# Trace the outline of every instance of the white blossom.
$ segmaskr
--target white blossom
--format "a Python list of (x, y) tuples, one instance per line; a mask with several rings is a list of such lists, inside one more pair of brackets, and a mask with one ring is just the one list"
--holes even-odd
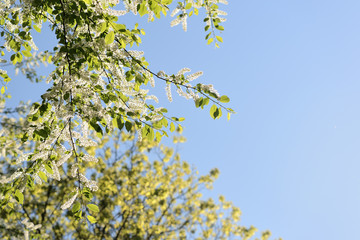
[(171, 84), (167, 83), (165, 88), (167, 97), (170, 103), (171, 101), (172, 103), (173, 98), (172, 100), (171, 88)]
[(188, 81), (192, 81), (203, 75), (203, 72), (201, 71), (194, 73), (187, 76), (186, 75), (186, 80)]
[(172, 27), (177, 25), (181, 23), (181, 19), (179, 18), (177, 18), (175, 19), (170, 22), (170, 26)]
[(73, 204), (77, 197), (78, 193), (77, 189), (75, 195), (71, 197), (68, 201), (64, 203), (61, 207), (62, 210), (68, 209)]
[(184, 16), (182, 19), (182, 27), (185, 32), (187, 31), (187, 17), (189, 16), (185, 15)]
[(180, 69), (176, 75), (177, 76), (182, 75), (186, 73), (192, 71), (188, 68), (182, 68), (181, 71)]
[(170, 16), (173, 17), (180, 11), (180, 8), (178, 7), (176, 8), (172, 11), (172, 12)]
[(85, 154), (82, 158), (84, 161), (89, 162), (96, 162), (94, 163), (98, 162), (98, 158), (92, 156), (87, 154)]
[(18, 171), (14, 172), (11, 176), (7, 178), (4, 176), (3, 175), (0, 181), (0, 183), (4, 184), (7, 183), (8, 183), (16, 179), (22, 175), (23, 173), (21, 171)]

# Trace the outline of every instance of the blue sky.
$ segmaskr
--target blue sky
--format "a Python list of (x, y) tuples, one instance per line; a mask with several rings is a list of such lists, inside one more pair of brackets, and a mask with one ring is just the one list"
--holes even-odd
[[(217, 166), (221, 173), (211, 196), (222, 194), (243, 210), (243, 224), (253, 225), (262, 230), (270, 229), (275, 237), (282, 237), (288, 240), (319, 239), (357, 239), (360, 222), (360, 124), (360, 67), (360, 27), (360, 1), (350, 0), (337, 1), (281, 0), (266, 1), (262, 0), (250, 1), (230, 0), (228, 5), (222, 8), (229, 13), (223, 36), (224, 42), (219, 50), (205, 44), (202, 18), (190, 18), (186, 34), (180, 27), (170, 28), (168, 17), (147, 25), (144, 18), (140, 21), (147, 34), (143, 39), (142, 47), (153, 71), (176, 72), (183, 67), (188, 67), (195, 71), (202, 70), (206, 74), (198, 81), (214, 84), (221, 94), (227, 94), (232, 101), (228, 104), (237, 112), (228, 123), (225, 118), (214, 121), (207, 110), (197, 110), (192, 102), (177, 97), (172, 104), (167, 102), (162, 83), (158, 83), (155, 92), (174, 115), (186, 117), (184, 134), (188, 140), (180, 149), (183, 158), (196, 166), (202, 174)], [(31, 94), (23, 80), (15, 80), (8, 85), (14, 101)]]

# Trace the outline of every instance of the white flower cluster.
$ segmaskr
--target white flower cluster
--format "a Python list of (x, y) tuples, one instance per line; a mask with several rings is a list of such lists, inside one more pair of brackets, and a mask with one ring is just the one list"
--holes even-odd
[(171, 91), (171, 84), (169, 83), (167, 83), (165, 88), (167, 97), (170, 103), (171, 102), (173, 101)]
[(128, 13), (128, 11), (124, 10), (118, 10), (110, 9), (106, 9), (105, 12), (106, 13), (111, 16), (117, 16), (115, 17), (122, 16)]
[(76, 193), (66, 202), (62, 205), (61, 204), (61, 209), (64, 210), (70, 208), (76, 199), (78, 195), (78, 190), (76, 190)]
[[(44, 166), (44, 165), (40, 167), (40, 169), (39, 170), (45, 173), (47, 177), (55, 179), (55, 180), (60, 181), (61, 179), (59, 170), (57, 165), (53, 160), (51, 163), (53, 173), (51, 174), (48, 172)], [(44, 164), (46, 164), (45, 162)]]
[[(157, 96), (148, 95), (148, 90), (140, 89), (139, 82), (148, 81), (153, 88), (156, 83), (151, 72), (146, 70), (144, 66), (138, 64), (134, 59), (142, 61), (144, 52), (132, 50), (126, 51), (118, 46), (117, 41), (105, 44), (105, 38), (99, 37), (105, 33), (99, 31), (99, 25), (78, 24), (76, 31), (69, 25), (56, 24), (52, 15), (48, 13), (48, 18), (56, 30), (63, 34), (69, 44), (62, 44), (51, 59), (57, 68), (47, 78), (48, 83), (52, 82), (53, 86), (42, 96), (44, 102), (51, 104), (51, 109), (40, 117), (24, 127), (24, 131), (30, 138), (30, 142), (34, 143), (32, 136), (37, 134), (42, 139), (34, 144), (37, 150), (30, 153), (21, 151), (21, 145), (14, 140), (9, 140), (0, 143), (2, 158), (12, 154), (12, 159), (16, 159), (16, 164), (26, 165), (26, 161), (35, 162), (38, 170), (33, 174), (36, 182), (42, 182), (39, 175), (40, 171), (46, 174), (50, 178), (60, 181), (61, 177), (59, 169), (63, 164), (67, 163), (68, 174), (75, 178), (79, 178), (80, 182), (93, 191), (99, 190), (96, 182), (87, 178), (79, 171), (80, 163), (75, 161), (74, 153), (89, 147), (98, 145), (95, 131), (89, 129), (94, 127), (93, 121), (89, 127), (88, 120), (97, 121), (102, 131), (112, 131), (114, 116), (135, 112), (141, 121), (159, 121), (163, 116), (161, 107), (150, 111), (146, 103), (150, 100), (158, 102)], [(157, 74), (167, 81), (165, 89), (168, 100), (172, 102), (171, 84), (175, 86), (178, 94), (188, 99), (198, 99), (197, 90), (189, 82), (201, 76), (201, 71), (184, 76), (190, 72), (190, 68), (183, 68), (175, 75), (169, 76), (162, 71)], [(96, 0), (89, 8), (87, 13), (98, 15), (122, 16), (130, 12), (137, 14), (137, 6), (142, 3), (146, 4), (150, 21), (154, 16), (146, 0), (131, 0), (123, 1), (126, 10), (117, 10), (112, 8), (112, 4), (118, 4), (120, 0)], [(183, 30), (187, 31), (187, 12), (183, 3), (179, 3), (178, 7), (170, 15), (174, 17), (178, 15), (171, 23), (171, 27), (182, 23)], [(6, 9), (13, 8), (14, 0), (2, 0), (0, 4), (0, 18), (11, 15)], [(135, 34), (130, 36), (121, 32), (115, 31), (116, 40), (123, 40), (127, 43), (139, 37)], [(7, 183), (19, 178), (24, 172), (17, 171), (8, 177), (2, 176), (0, 183)], [(98, 162), (97, 157), (86, 153), (77, 155), (85, 162)], [(78, 189), (76, 193), (60, 207), (65, 210), (72, 205), (78, 195)], [(17, 32), (20, 25), (13, 25), (10, 21), (5, 21), (5, 28), (11, 32)], [(189, 0), (193, 8), (199, 8), (204, 6), (204, 0)], [(201, 85), (202, 90), (219, 95), (211, 85)], [(28, 7), (27, 11), (31, 11), (32, 0), (20, 1), (19, 6)], [(21, 71), (26, 71), (34, 67), (34, 63), (25, 64)], [(38, 50), (35, 44), (30, 37), (28, 43), (33, 50)], [(228, 3), (224, 0), (205, 0), (209, 3)], [(28, 116), (38, 114), (39, 108), (33, 108)], [(89, 54), (84, 58), (80, 50), (90, 49)], [(217, 15), (227, 15), (223, 11), (215, 9)], [(9, 41), (5, 40), (4, 46), (10, 51)], [(92, 35), (92, 41), (83, 37), (87, 34)], [(28, 58), (37, 59), (41, 53)], [(51, 169), (44, 165), (51, 161)], [(109, 32), (114, 31), (114, 26), (110, 26)], [(39, 130), (44, 130), (45, 134), (38, 134)], [(17, 150), (9, 150), (11, 146), (15, 146)], [(36, 22), (36, 27), (41, 27), (41, 23)], [(19, 8), (13, 11), (23, 11)], [(22, 23), (22, 16), (20, 16), (20, 24)], [(24, 41), (19, 38), (14, 41)], [(4, 69), (0, 73), (7, 73)], [(140, 133), (142, 128), (137, 128)], [(56, 159), (50, 158), (55, 155)]]
[(8, 183), (11, 182), (19, 177), (24, 173), (20, 171), (17, 171), (15, 172), (11, 175), (8, 177), (2, 176), (0, 182), (2, 184)]
[[(203, 75), (203, 71), (195, 72), (195, 73), (184, 76), (184, 74), (189, 72), (192, 71), (188, 68), (181, 68), (183, 69), (179, 70), (175, 77), (170, 77), (163, 71), (159, 71), (157, 75), (162, 78), (167, 80), (167, 83), (165, 87), (167, 97), (170, 102), (172, 101), (171, 87), (171, 83), (173, 83), (177, 85), (177, 90), (176, 90), (179, 95), (186, 98), (187, 99), (191, 99), (196, 100), (199, 98), (198, 94), (194, 92), (194, 88), (189, 82), (194, 80)], [(186, 90), (185, 92), (183, 89), (184, 87)]]
[(92, 191), (97, 191), (98, 189), (97, 182), (92, 180), (87, 179), (84, 175), (80, 173), (79, 175), (80, 179), (81, 182), (85, 184), (85, 186), (89, 188)]
[(94, 163), (98, 162), (98, 158), (92, 156), (87, 154), (86, 154), (82, 157), (82, 161), (83, 160), (87, 162), (96, 162)]
[(208, 91), (216, 95), (218, 99), (219, 97), (220, 99), (220, 95), (217, 91), (217, 90), (214, 89), (212, 84), (207, 85), (203, 84), (200, 84), (202, 92), (203, 91)]
[(28, 218), (26, 218), (22, 221), (20, 222), (25, 225), (26, 229), (31, 231), (36, 230), (40, 228), (41, 228), (42, 225), (40, 224), (35, 225), (34, 223), (30, 222)]

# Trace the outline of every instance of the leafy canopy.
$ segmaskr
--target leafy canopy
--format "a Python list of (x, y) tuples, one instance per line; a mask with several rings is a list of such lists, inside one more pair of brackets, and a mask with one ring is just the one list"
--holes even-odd
[[(11, 79), (5, 69), (0, 69), (1, 91), (0, 101), (2, 106), (0, 139), (1, 153), (0, 164), (4, 174), (0, 180), (1, 202), (2, 213), (8, 233), (0, 236), (5, 238), (19, 234), (19, 219), (25, 227), (25, 237), (30, 233), (36, 238), (98, 238), (143, 239), (200, 237), (205, 238), (235, 235), (247, 238), (254, 231), (233, 224), (239, 218), (239, 211), (234, 207), (229, 217), (223, 217), (218, 211), (221, 206), (231, 206), (221, 198), (220, 205), (213, 204), (212, 200), (202, 201), (198, 192), (199, 185), (210, 184), (217, 172), (196, 179), (186, 163), (176, 157), (167, 165), (171, 150), (162, 148), (160, 161), (148, 161), (143, 149), (152, 149), (158, 145), (162, 137), (176, 130), (181, 133), (183, 118), (167, 116), (167, 108), (152, 106), (151, 101), (158, 102), (157, 97), (149, 93), (149, 85), (153, 87), (156, 81), (164, 83), (168, 100), (172, 101), (171, 88), (175, 88), (179, 95), (194, 101), (196, 107), (203, 108), (211, 102), (210, 115), (215, 119), (222, 117), (222, 110), (228, 112), (228, 119), (233, 110), (222, 104), (229, 102), (228, 96), (222, 96), (210, 85), (192, 84), (203, 72), (190, 73), (190, 69), (184, 67), (177, 73), (154, 72), (141, 51), (131, 49), (135, 43), (138, 47), (145, 32), (137, 23), (133, 28), (122, 23), (122, 17), (127, 14), (146, 16), (150, 22), (171, 12), (171, 27), (180, 24), (186, 32), (187, 18), (204, 12), (205, 31), (207, 43), (218, 47), (223, 40), (217, 33), (222, 32), (225, 13), (218, 8), (220, 3), (227, 4), (226, 0), (186, 0), (176, 3), (171, 0), (40, 0), (1, 0), (0, 5), (0, 35), (4, 43), (1, 47), (1, 68), (12, 65), (29, 79), (38, 82), (44, 79), (51, 85), (38, 102), (13, 109), (6, 109), (5, 105), (8, 94), (7, 84)], [(41, 33), (43, 27), (49, 27), (57, 40), (53, 48), (39, 53), (32, 35), (36, 32)], [(38, 76), (33, 67), (40, 62), (50, 64), (55, 68), (47, 77)], [(138, 137), (137, 141), (121, 156), (117, 155), (119, 142), (126, 142), (125, 132), (129, 133), (128, 138)], [(110, 148), (104, 148), (107, 140), (115, 145)], [(89, 225), (84, 224), (85, 218)], [(17, 117), (10, 116), (16, 113)]]

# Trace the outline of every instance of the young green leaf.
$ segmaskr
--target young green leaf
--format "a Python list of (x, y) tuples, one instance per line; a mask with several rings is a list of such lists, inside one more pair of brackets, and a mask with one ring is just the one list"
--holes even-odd
[(73, 206), (72, 208), (72, 212), (75, 213), (79, 211), (81, 207), (81, 206), (80, 202), (76, 202)]
[(87, 218), (90, 222), (91, 223), (96, 223), (97, 221), (96, 220), (93, 216), (89, 215), (88, 214)]
[(173, 132), (175, 130), (175, 126), (173, 122), (171, 122), (170, 125), (170, 132)]
[(139, 10), (138, 11), (140, 15), (141, 16), (142, 16), (148, 13), (147, 7), (146, 6), (145, 1), (141, 3), (140, 6)]
[(114, 31), (110, 31), (105, 37), (105, 44), (109, 45), (110, 44), (114, 42), (115, 36)]
[(41, 32), (41, 28), (36, 25), (33, 26), (33, 27), (36, 31), (40, 33)]
[(230, 101), (229, 97), (225, 96), (224, 94), (223, 96), (221, 96), (219, 100), (221, 101), (219, 102), (226, 103)]
[(29, 51), (25, 50), (23, 50), (22, 53), (25, 57), (32, 57), (32, 55)]
[(215, 104), (211, 107), (210, 112), (210, 114), (213, 119), (215, 119), (220, 118), (222, 114), (221, 109), (222, 108), (218, 108)]
[(49, 161), (45, 163), (44, 166), (44, 167), (49, 174), (53, 174), (53, 172), (52, 165), (50, 161)]
[(15, 198), (18, 203), (23, 204), (24, 198), (24, 196), (22, 192), (21, 192), (17, 189), (15, 192)]
[(223, 42), (223, 41), (222, 37), (218, 36), (216, 36), (216, 38), (219, 42)]
[(89, 210), (90, 210), (97, 213), (98, 211), (99, 213), (99, 209), (97, 205), (93, 204), (88, 204), (87, 206)]
[(47, 182), (47, 177), (45, 173), (41, 171), (40, 172), (39, 170), (38, 175), (44, 182)]

